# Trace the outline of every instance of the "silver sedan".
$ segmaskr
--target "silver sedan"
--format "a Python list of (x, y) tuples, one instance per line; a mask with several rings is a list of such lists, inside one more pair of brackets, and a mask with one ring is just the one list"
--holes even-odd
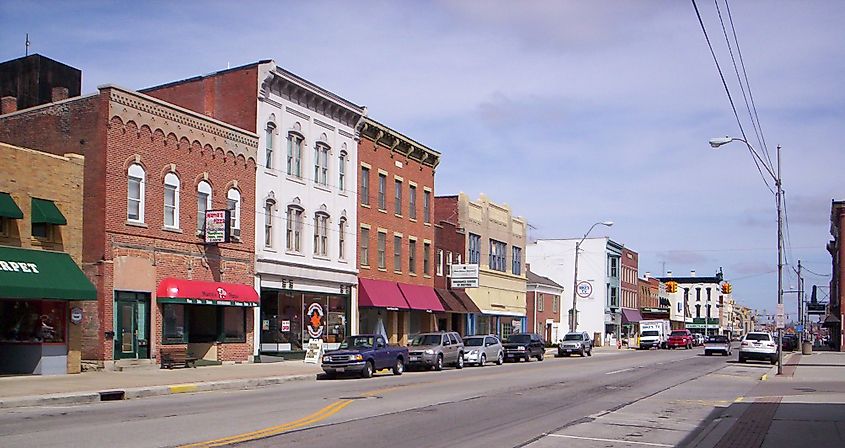
[(500, 341), (496, 336), (490, 335), (484, 336), (468, 336), (464, 338), (464, 362), (467, 364), (482, 366), (488, 362), (494, 362), (498, 365), (502, 365), (504, 358), (504, 353), (502, 345)]

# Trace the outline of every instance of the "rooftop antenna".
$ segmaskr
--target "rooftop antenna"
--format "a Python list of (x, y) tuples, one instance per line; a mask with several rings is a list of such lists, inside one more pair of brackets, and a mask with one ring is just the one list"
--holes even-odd
[(28, 33), (26, 33), (25, 48), (25, 56), (28, 56), (28, 52), (30, 45), (30, 41), (28, 35)]

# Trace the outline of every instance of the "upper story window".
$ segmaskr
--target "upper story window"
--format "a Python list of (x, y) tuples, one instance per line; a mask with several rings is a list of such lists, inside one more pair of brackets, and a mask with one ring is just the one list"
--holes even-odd
[(273, 247), (273, 230), (275, 207), (275, 202), (272, 200), (266, 200), (264, 208), (264, 243), (265, 247)]
[(360, 200), (361, 204), (368, 205), (370, 204), (370, 187), (369, 189), (370, 183), (370, 175), (369, 177), (370, 172), (369, 168), (365, 167), (361, 167), (361, 171)]
[(197, 232), (204, 232), (205, 226), (205, 215), (207, 210), (211, 209), (212, 205), (212, 189), (210, 184), (206, 181), (201, 181), (197, 186)]
[(386, 175), (379, 173), (378, 178), (378, 206), (379, 210), (386, 210)]
[(424, 275), (431, 275), (430, 268), (430, 254), (431, 248), (429, 243), (424, 242), (423, 247), (423, 271)]
[(369, 266), (369, 229), (362, 227), (360, 231), (360, 264), (363, 266)]
[(521, 248), (513, 246), (512, 249), (512, 273), (515, 275), (521, 275)]
[(241, 214), (240, 210), (241, 206), (241, 194), (236, 188), (230, 188), (227, 193), (227, 208), (230, 212), (230, 235), (235, 238), (240, 238), (241, 232), (240, 233)]
[(395, 209), (395, 214), (402, 215), (402, 192), (403, 184), (401, 180), (395, 179)]
[(609, 260), (609, 276), (614, 278), (619, 276), (618, 269), (619, 258), (617, 257), (610, 257)]
[(538, 293), (536, 298), (537, 310), (539, 312), (543, 312), (545, 307), (545, 295), (541, 293)]
[(319, 142), (315, 145), (314, 158), (314, 179), (317, 184), (324, 186), (328, 186), (328, 168), (329, 146)]
[(411, 239), (413, 240), (409, 240), (409, 273), (414, 274), (416, 273), (416, 268), (415, 264), (416, 258), (416, 240)]
[(338, 231), (339, 233), (339, 256), (338, 254), (340, 260), (345, 260), (346, 257), (345, 244), (346, 239), (345, 238), (347, 224), (347, 220), (345, 217), (341, 217), (339, 221)]
[(314, 255), (325, 257), (328, 253), (328, 225), (329, 215), (322, 213), (316, 213), (314, 217)]
[(127, 206), (127, 220), (135, 222), (144, 222), (145, 185), (145, 170), (138, 164), (132, 164), (128, 169)]
[(431, 192), (427, 190), (424, 190), (424, 202), (423, 207), (424, 223), (431, 223)]
[(301, 237), (302, 229), (303, 209), (296, 206), (289, 206), (287, 209), (287, 214), (286, 219), (287, 223), (286, 228), (286, 247), (288, 251), (297, 252), (297, 253), (301, 252)]
[(165, 175), (164, 182), (164, 225), (166, 228), (177, 229), (179, 228), (179, 203), (180, 181), (177, 175), (172, 172), (170, 172)]
[(559, 309), (560, 297), (559, 295), (555, 295), (553, 296), (552, 305), (552, 311), (553, 313), (557, 313)]
[[(453, 253), (450, 251), (447, 252), (446, 261), (446, 274), (447, 276), (451, 276), (451, 270), (453, 263)], [(460, 255), (458, 255), (458, 264), (460, 264)]]
[(492, 239), (490, 239), (489, 268), (493, 270), (504, 272), (506, 271), (505, 263), (506, 255), (505, 253), (506, 249), (506, 244)]
[(436, 271), (436, 275), (439, 276), (443, 276), (444, 254), (443, 250), (441, 249), (437, 249), (437, 257), (436, 264), (437, 262)]
[(480, 257), (481, 253), (480, 248), (480, 236), (475, 234), (469, 233), (469, 243), (468, 260), (469, 264), (480, 264)]
[(417, 218), (416, 203), (416, 191), (417, 189), (415, 185), (409, 185), (409, 218), (414, 220)]
[(402, 272), (402, 236), (394, 236), (394, 245), (393, 243), (394, 251), (394, 255), (393, 264), (395, 272)]
[(294, 132), (289, 132), (288, 137), (287, 171), (287, 174), (296, 177), (302, 177), (301, 167), (302, 161), (302, 149), (304, 138), (301, 134)]
[(275, 158), (274, 149), (274, 136), (276, 127), (274, 123), (268, 122), (265, 129), (265, 167), (268, 169), (273, 169), (275, 165), (274, 164), (274, 156)]
[(347, 155), (346, 151), (341, 151), (338, 162), (338, 171), (339, 175), (338, 182), (338, 189), (342, 192), (344, 192), (346, 188), (346, 171)]
[(379, 269), (386, 269), (386, 233), (382, 232), (377, 232), (377, 265)]
[(48, 241), (54, 241), (54, 236), (55, 226), (66, 225), (68, 221), (52, 200), (43, 199), (31, 197), (31, 236)]

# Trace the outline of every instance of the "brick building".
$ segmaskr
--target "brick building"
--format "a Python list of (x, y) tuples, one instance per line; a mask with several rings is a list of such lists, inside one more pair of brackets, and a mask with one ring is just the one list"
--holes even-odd
[(147, 89), (145, 93), (259, 134), (258, 166), (255, 183), (256, 194), (252, 198), (257, 226), (254, 233), (256, 262), (254, 285), (261, 295), (260, 312), (256, 312), (257, 355), (293, 357), (304, 356), (304, 346), (310, 339), (321, 338), (328, 349), (337, 348), (345, 336), (357, 328), (357, 267), (355, 261), (357, 218), (357, 146), (355, 128), (366, 110), (327, 90), (279, 67), (271, 59)]
[(827, 314), (824, 318), (823, 326), (829, 330), (834, 350), (845, 351), (845, 302), (845, 244), (843, 240), (845, 236), (845, 201), (835, 200), (831, 203), (830, 226), (830, 232), (832, 239), (827, 245), (827, 249), (831, 256), (832, 276), (830, 282), (830, 300), (827, 310)]
[(529, 267), (526, 273), (527, 280), (526, 291), (526, 310), (528, 331), (538, 333), (548, 342), (557, 342), (564, 334), (560, 331), (561, 313), (561, 302), (564, 291), (564, 287), (550, 279), (532, 272)]
[(0, 63), (0, 97), (4, 98), (2, 114), (8, 111), (24, 109), (66, 98), (79, 96), (81, 89), (81, 71), (75, 68), (38, 54), (34, 54)]
[[(258, 305), (258, 297), (252, 287), (254, 275), (254, 209), (257, 136), (253, 133), (139, 93), (113, 86), (102, 86), (97, 93), (38, 106), (0, 116), (0, 140), (57, 154), (73, 151), (85, 155), (82, 268), (97, 288), (97, 301), (84, 306), (82, 358), (106, 367), (155, 361), (162, 350), (182, 350), (198, 358), (214, 362), (249, 361), (253, 350), (253, 313), (246, 310)], [(205, 244), (207, 210), (230, 210), (231, 216), (228, 227), (231, 243)]]
[(445, 316), (438, 318), (438, 328), (445, 328), (466, 335), (468, 331), (468, 314), (480, 314), (480, 310), (466, 293), (464, 288), (454, 288), (451, 284), (452, 264), (463, 264), (466, 248), (466, 232), (456, 224), (457, 215), (449, 216), (442, 216), (435, 207), (435, 239), (434, 243), (435, 253), (435, 290), (445, 310)]
[(450, 328), (449, 316), (434, 290), (436, 263), (434, 256), (434, 176), (440, 157), (439, 153), (370, 118), (364, 118), (360, 127), (358, 183), (359, 269), (359, 319), (361, 332), (383, 333), (393, 343), (407, 344), (408, 336), (417, 333)]
[(0, 373), (48, 374), (79, 373), (81, 368), (82, 328), (78, 320), (84, 300), (93, 301), (96, 297), (95, 289), (79, 268), (82, 258), (83, 220), (83, 176), (84, 158), (77, 154), (56, 155), (0, 143), (0, 286)]

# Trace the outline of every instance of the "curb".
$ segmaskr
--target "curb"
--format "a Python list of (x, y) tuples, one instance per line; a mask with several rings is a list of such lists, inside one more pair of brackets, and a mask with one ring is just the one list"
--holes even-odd
[(760, 378), (760, 381), (768, 381), (770, 377), (776, 376), (775, 375), (775, 373), (777, 369), (777, 366), (772, 366), (767, 373), (763, 374)]
[(247, 390), (314, 378), (315, 374), (303, 374), (278, 377), (270, 377), (233, 380), (226, 380), (179, 384), (150, 386), (119, 389), (108, 389), (100, 391), (88, 391), (82, 392), (27, 396), (8, 398), (0, 398), (0, 409), (41, 406), (90, 404), (105, 401), (115, 401), (135, 399), (167, 395), (225, 390)]

